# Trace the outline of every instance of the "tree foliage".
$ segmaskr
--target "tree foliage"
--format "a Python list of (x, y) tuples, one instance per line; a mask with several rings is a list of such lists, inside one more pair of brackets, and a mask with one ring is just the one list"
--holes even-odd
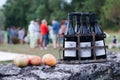
[(6, 27), (13, 26), (13, 25), (16, 26), (26, 27), (26, 29), (28, 25), (31, 20), (40, 19), (40, 20), (45, 19), (51, 24), (51, 20), (54, 18), (60, 21), (63, 18), (67, 18), (67, 14), (68, 12), (72, 12), (76, 11), (78, 12), (82, 11), (87, 12), (92, 11), (96, 13), (100, 23), (105, 25), (102, 26), (105, 27), (106, 27), (112, 24), (112, 26), (120, 26), (120, 0), (70, 0), (72, 1), (68, 3), (67, 0), (7, 0), (7, 2), (4, 6), (3, 8), (5, 17), (5, 25)]
[(116, 25), (120, 25), (120, 0), (106, 0), (105, 6), (103, 8), (104, 13), (106, 18), (110, 20), (111, 21), (116, 23)]
[(0, 9), (0, 29), (3, 28), (5, 19), (5, 17), (2, 9)]

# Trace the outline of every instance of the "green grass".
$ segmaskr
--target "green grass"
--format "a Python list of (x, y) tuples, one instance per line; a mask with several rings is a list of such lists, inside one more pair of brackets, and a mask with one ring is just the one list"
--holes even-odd
[[(116, 36), (118, 40), (118, 43), (120, 43), (120, 33), (108, 33), (109, 35), (106, 39), (105, 37), (105, 41), (106, 45), (109, 45), (111, 42), (112, 44), (113, 36)], [(120, 52), (120, 47), (118, 48), (107, 49), (107, 51), (111, 51)]]
[(23, 54), (33, 55), (37, 55), (42, 57), (43, 55), (48, 53), (53, 54), (58, 60), (59, 55), (58, 57), (59, 53), (59, 49), (53, 49), (52, 45), (49, 46), (47, 50), (42, 50), (39, 48), (37, 48), (31, 49), (28, 44), (19, 45), (21, 44), (16, 45), (4, 44), (2, 45), (0, 45), (0, 50), (2, 51), (9, 52), (13, 52)]
[[(19, 45), (21, 44), (16, 45), (4, 44), (1, 45), (0, 43), (0, 51), (9, 52), (17, 53), (22, 54), (33, 55), (37, 55), (42, 57), (44, 54), (49, 54), (47, 53), (53, 54), (58, 60), (59, 58), (59, 48), (55, 49), (53, 49), (52, 45), (49, 46), (47, 50), (42, 50), (39, 48), (37, 48), (31, 49), (28, 44)], [(3, 62), (5, 61), (1, 62), (0, 63), (8, 63), (12, 61)]]
[[(19, 45), (21, 44), (16, 45), (4, 44), (0, 44), (0, 51), (10, 52), (24, 54), (33, 55), (37, 55), (42, 57), (44, 54), (49, 54), (47, 53), (53, 54), (58, 60), (59, 58), (59, 48), (55, 49), (54, 50), (51, 44), (50, 44), (47, 50), (40, 50), (40, 48), (31, 49), (28, 44)], [(113, 37), (115, 34), (120, 42), (120, 38), (119, 34), (115, 33), (111, 33), (108, 35), (110, 36), (105, 39), (106, 45), (107, 45), (112, 42)], [(111, 49), (107, 49), (107, 51), (120, 51), (120, 48), (117, 49), (115, 48)], [(5, 63), (9, 63), (10, 61), (6, 62)], [(0, 63), (4, 63), (4, 62), (0, 62)]]
[(10, 60), (8, 61), (0, 61), (0, 64), (4, 64), (11, 63), (14, 61)]
[(107, 44), (111, 43), (114, 35), (117, 36), (118, 40), (118, 42), (120, 42), (120, 38), (119, 33), (111, 33), (107, 34), (110, 35), (106, 38), (105, 39), (106, 44)]

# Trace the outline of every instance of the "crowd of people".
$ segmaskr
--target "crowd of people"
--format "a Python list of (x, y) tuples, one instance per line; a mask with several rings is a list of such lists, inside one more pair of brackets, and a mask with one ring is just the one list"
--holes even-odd
[[(53, 47), (54, 49), (60, 46), (61, 45), (58, 45), (63, 43), (63, 36), (66, 30), (67, 22), (67, 20), (65, 19), (62, 20), (61, 23), (54, 19), (51, 22), (52, 25), (48, 25), (48, 23), (46, 19), (41, 20), (41, 21), (38, 19), (34, 20), (31, 20), (28, 26), (28, 30), (23, 29), (25, 28), (20, 27), (16, 27), (14, 26), (7, 28), (7, 43), (10, 44), (19, 44), (17, 43), (21, 44), (28, 43), (30, 46), (30, 48), (40, 48), (41, 50), (45, 49), (45, 51), (48, 47), (48, 45), (51, 41), (53, 45)], [(1, 36), (4, 36), (5, 32), (0, 31), (0, 43), (3, 43), (4, 39), (5, 38)]]
[(22, 44), (27, 41), (25, 39), (27, 36), (27, 34), (24, 28), (12, 26), (13, 27), (7, 28), (7, 43), (10, 44), (17, 44), (18, 43)]
[(31, 48), (35, 48), (40, 47), (41, 50), (46, 49), (47, 49), (48, 44), (49, 44), (50, 39), (51, 39), (53, 44), (53, 48), (57, 48), (59, 45), (57, 44), (61, 44), (63, 41), (63, 36), (66, 30), (66, 26), (67, 22), (64, 18), (61, 22), (61, 25), (57, 20), (53, 19), (51, 23), (52, 23), (51, 27), (50, 24), (49, 26), (47, 20), (43, 19), (43, 21), (42, 19), (40, 24), (40, 21), (38, 19), (35, 21), (33, 20), (31, 21), (29, 27), (28, 25), (28, 30), (30, 41), (30, 46)]
[(29, 42), (26, 40), (27, 34), (27, 33), (24, 28), (19, 27), (15, 27), (13, 26), (9, 28), (8, 27), (6, 32), (3, 28), (1, 29), (0, 30), (0, 44), (3, 44), (5, 42), (9, 44), (19, 44), (17, 43), (23, 44), (25, 42)]
[[(9, 44), (19, 44), (17, 43), (21, 44), (28, 43), (30, 46), (30, 48), (40, 48), (41, 50), (45, 49), (46, 50), (48, 46), (49, 43), (52, 42), (53, 46), (54, 49), (62, 45), (63, 41), (63, 36), (66, 31), (67, 25), (67, 20), (65, 19), (62, 20), (61, 23), (54, 19), (51, 22), (52, 25), (48, 25), (48, 23), (46, 19), (41, 20), (41, 21), (38, 19), (34, 20), (31, 20), (29, 25), (28, 26), (28, 30), (23, 29), (25, 28), (20, 27), (16, 27), (14, 26), (7, 28), (7, 30), (5, 33), (5, 31), (2, 27), (2, 29), (0, 29), (0, 44), (3, 44), (5, 40), (5, 34), (6, 32), (7, 33), (6, 38), (7, 40), (5, 41)], [(108, 45), (108, 49), (109, 47), (110, 49), (114, 47), (118, 47), (116, 48), (120, 47), (120, 43), (119, 45), (118, 40), (116, 36), (113, 36), (112, 42)]]

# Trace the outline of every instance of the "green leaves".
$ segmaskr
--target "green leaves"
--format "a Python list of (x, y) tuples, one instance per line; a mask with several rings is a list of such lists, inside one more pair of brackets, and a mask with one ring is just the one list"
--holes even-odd
[(0, 9), (0, 30), (2, 26), (3, 28), (4, 25), (5, 17), (2, 9)]
[(4, 6), (3, 11), (4, 9), (4, 14), (6, 19), (3, 20), (3, 21), (5, 20), (5, 25), (6, 27), (14, 25), (15, 26), (27, 27), (28, 26), (30, 21), (33, 20), (40, 18), (38, 19), (42, 20), (40, 19), (46, 19), (50, 25), (53, 18), (55, 18), (60, 21), (61, 21), (62, 18), (67, 18), (67, 14), (68, 12), (72, 12), (77, 11), (77, 12), (82, 11), (89, 12), (87, 11), (92, 11), (96, 13), (100, 23), (103, 24), (104, 27), (108, 26), (112, 24), (112, 26), (119, 26), (120, 24), (120, 0), (72, 0), (71, 3), (67, 3), (66, 0), (7, 0), (7, 2)]
[(106, 0), (106, 3), (104, 7), (103, 6), (103, 10), (105, 14), (106, 18), (114, 22), (115, 22), (115, 23), (120, 25), (120, 0)]

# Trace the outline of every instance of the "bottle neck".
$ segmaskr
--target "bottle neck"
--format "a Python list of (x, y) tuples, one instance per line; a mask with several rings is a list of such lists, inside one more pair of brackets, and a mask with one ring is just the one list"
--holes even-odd
[(67, 29), (65, 35), (71, 35), (75, 34), (75, 32), (73, 26), (73, 20), (72, 15), (69, 15), (68, 18), (68, 22)]
[(68, 21), (69, 22), (68, 25), (69, 23), (68, 27), (69, 25), (73, 26), (73, 16), (71, 15), (68, 16)]
[(82, 24), (83, 26), (87, 26), (87, 16), (86, 15), (82, 15)]
[(79, 33), (80, 25), (81, 25), (80, 22), (80, 16), (78, 15), (76, 15), (76, 33)]

